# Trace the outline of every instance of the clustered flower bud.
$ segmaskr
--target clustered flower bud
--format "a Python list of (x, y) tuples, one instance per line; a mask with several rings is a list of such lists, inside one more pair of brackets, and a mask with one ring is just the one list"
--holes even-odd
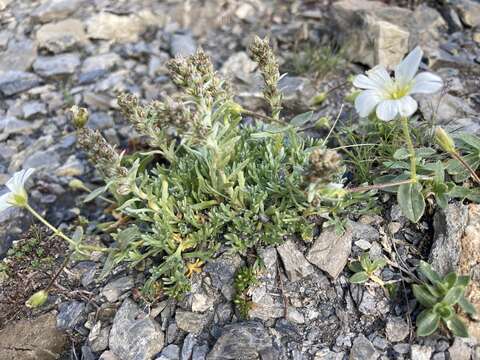
[(264, 80), (265, 86), (263, 93), (265, 98), (269, 104), (271, 108), (273, 118), (278, 120), (280, 115), (282, 99), (282, 95), (278, 88), (278, 83), (280, 79), (279, 67), (275, 56), (272, 49), (270, 48), (268, 39), (261, 39), (256, 36), (250, 48), (250, 51), (254, 60), (258, 63), (261, 72)]
[(435, 139), (436, 141), (442, 149), (448, 153), (456, 153), (455, 143), (453, 139), (451, 137), (443, 128), (439, 127), (438, 126), (435, 130)]
[(318, 148), (313, 151), (310, 156), (310, 167), (307, 176), (308, 181), (312, 183), (320, 181), (330, 182), (332, 177), (337, 174), (340, 169), (341, 165), (341, 158), (339, 154), (334, 150)]

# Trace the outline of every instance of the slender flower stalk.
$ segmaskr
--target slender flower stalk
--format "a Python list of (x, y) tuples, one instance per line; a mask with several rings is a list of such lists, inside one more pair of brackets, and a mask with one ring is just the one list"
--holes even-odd
[(417, 182), (416, 169), (416, 158), (415, 149), (410, 135), (408, 119), (407, 117), (402, 117), (401, 122), (402, 122), (402, 126), (405, 139), (406, 140), (409, 153), (410, 161), (410, 177), (413, 183)]

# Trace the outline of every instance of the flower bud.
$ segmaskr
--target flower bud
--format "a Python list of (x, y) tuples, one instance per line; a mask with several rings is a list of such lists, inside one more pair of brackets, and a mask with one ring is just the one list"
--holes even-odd
[(312, 98), (311, 101), (311, 105), (316, 106), (320, 105), (326, 100), (327, 96), (327, 92), (322, 92)]
[(90, 191), (81, 180), (75, 178), (70, 181), (69, 184), (68, 184), (71, 189), (76, 190), (81, 190)]
[(44, 290), (40, 290), (34, 294), (29, 298), (25, 304), (28, 308), (36, 308), (41, 306), (47, 301), (48, 297), (48, 292)]
[(453, 140), (450, 136), (443, 128), (439, 127), (437, 127), (435, 131), (435, 139), (436, 141), (442, 149), (448, 153), (456, 153), (455, 144)]
[(78, 106), (74, 105), (70, 110), (72, 113), (72, 118), (74, 126), (78, 129), (83, 128), (86, 124), (88, 121), (89, 116), (88, 111), (86, 108), (79, 108)]

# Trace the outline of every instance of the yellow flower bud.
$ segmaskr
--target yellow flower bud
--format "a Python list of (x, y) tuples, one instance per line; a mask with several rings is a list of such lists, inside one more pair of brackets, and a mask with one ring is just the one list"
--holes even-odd
[(74, 105), (70, 110), (73, 114), (72, 118), (74, 126), (78, 129), (84, 127), (88, 121), (89, 115), (88, 110), (85, 108), (79, 108), (78, 106)]
[(312, 98), (311, 100), (311, 104), (314, 106), (317, 106), (323, 103), (327, 97), (327, 93), (326, 92), (322, 92)]
[(442, 149), (448, 153), (455, 153), (456, 151), (454, 142), (450, 135), (442, 128), (438, 126), (435, 130), (435, 139)]
[(29, 298), (25, 304), (28, 308), (36, 308), (41, 306), (47, 301), (48, 297), (48, 292), (44, 290), (40, 290), (34, 294)]
[(89, 190), (81, 180), (77, 179), (72, 179), (69, 183), (69, 187), (74, 190), (82, 190), (89, 191)]

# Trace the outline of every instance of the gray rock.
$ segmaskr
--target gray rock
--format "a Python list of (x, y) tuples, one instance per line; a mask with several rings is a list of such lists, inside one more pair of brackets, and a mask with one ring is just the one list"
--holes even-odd
[(175, 317), (176, 323), (178, 328), (189, 333), (198, 334), (202, 331), (209, 321), (210, 316), (208, 313), (202, 314), (186, 311), (179, 309), (177, 309)]
[(163, 348), (164, 340), (164, 336), (159, 324), (155, 321), (147, 317), (131, 299), (127, 298), (118, 311), (115, 316), (110, 334), (109, 341), (110, 350), (122, 360), (149, 360)]
[(65, 18), (75, 12), (79, 7), (83, 0), (50, 0), (43, 3), (32, 12), (32, 18), (40, 22), (48, 22), (54, 20), (60, 20)]
[(459, 128), (459, 126), (455, 124), (455, 119), (464, 118), (470, 116), (476, 116), (475, 110), (469, 105), (467, 101), (459, 97), (454, 96), (450, 94), (443, 94), (440, 93), (428, 96), (424, 95), (417, 95), (416, 97), (419, 101), (419, 108), (425, 118), (429, 120), (433, 120), (440, 125), (449, 125), (450, 128)]
[(20, 120), (13, 116), (9, 116), (0, 120), (0, 131), (2, 132), (0, 135), (0, 139), (4, 139), (11, 134), (28, 134), (38, 127), (38, 124), (22, 120)]
[(79, 20), (75, 19), (68, 19), (55, 23), (46, 24), (39, 28), (36, 35), (36, 38), (40, 48), (44, 48), (54, 53), (60, 53), (78, 46), (84, 45), (87, 41), (83, 23)]
[(87, 34), (89, 38), (98, 39), (111, 40), (122, 43), (135, 42), (139, 40), (139, 36), (145, 31), (148, 25), (141, 17), (134, 15), (125, 16), (121, 15), (118, 15), (106, 12), (102, 12), (92, 16), (87, 22)]
[(306, 260), (304, 256), (297, 248), (294, 242), (289, 240), (276, 248), (281, 258), (287, 275), (290, 281), (294, 282), (299, 280), (311, 274), (315, 270)]
[(104, 112), (95, 112), (90, 115), (89, 120), (87, 124), (87, 126), (93, 129), (94, 129), (102, 130), (114, 127), (114, 123), (113, 119), (108, 113)]
[(130, 290), (134, 285), (134, 281), (132, 276), (126, 276), (114, 280), (108, 283), (101, 291), (100, 295), (106, 298), (108, 302), (115, 302), (119, 299), (121, 295)]
[(251, 82), (251, 78), (252, 74), (257, 68), (257, 63), (250, 58), (246, 52), (242, 51), (243, 52), (238, 52), (230, 56), (224, 63), (220, 71), (223, 76), (230, 77), (234, 76), (237, 79), (243, 81), (247, 83)]
[(283, 96), (282, 101), (283, 106), (288, 110), (294, 112), (304, 112), (310, 109), (311, 105), (311, 101), (314, 96), (317, 95), (317, 91), (310, 79), (303, 77), (284, 76), (279, 82), (278, 86)]
[(25, 169), (30, 168), (39, 168), (48, 167), (49, 169), (53, 169), (59, 166), (60, 157), (58, 152), (51, 150), (47, 150), (45, 151), (41, 151), (35, 152), (31, 155), (26, 158), (21, 167)]
[(452, 360), (468, 360), (472, 358), (472, 351), (471, 349), (466, 343), (463, 339), (456, 337), (454, 343), (450, 347), (448, 350), (449, 355)]
[(35, 72), (41, 76), (48, 77), (73, 74), (78, 66), (80, 65), (80, 59), (78, 54), (74, 53), (68, 53), (70, 54), (65, 54), (53, 56), (42, 56), (37, 58), (33, 65)]
[(376, 360), (379, 356), (379, 355), (372, 343), (362, 334), (359, 334), (355, 339), (352, 346), (349, 357), (349, 360)]
[(83, 302), (75, 301), (69, 301), (71, 302), (62, 303), (59, 307), (59, 312), (57, 316), (57, 327), (62, 330), (73, 329), (83, 321), (85, 320), (85, 305)]
[(91, 333), (89, 335), (89, 340), (92, 351), (96, 352), (100, 352), (105, 350), (108, 348), (109, 336), (111, 328), (112, 327), (108, 326), (106, 327), (101, 327), (98, 333), (95, 337), (91, 339), (90, 337)]
[(118, 65), (122, 61), (120, 56), (115, 53), (104, 53), (106, 54), (97, 55), (86, 58), (84, 61), (81, 69), (82, 73), (87, 73), (100, 70), (105, 71), (111, 70), (114, 67)]
[(62, 166), (57, 169), (55, 173), (58, 176), (80, 176), (84, 174), (85, 170), (84, 163), (74, 155), (71, 155), (65, 162)]
[(390, 345), (389, 343), (384, 337), (380, 336), (376, 336), (373, 340), (373, 345), (378, 349), (382, 351), (386, 350)]
[(0, 0), (0, 11), (4, 10), (5, 9), (9, 6), (12, 1), (13, 0)]
[(453, 5), (457, 11), (463, 23), (469, 27), (473, 27), (480, 26), (480, 3), (470, 0), (453, 0)]
[(386, 332), (387, 339), (391, 342), (399, 342), (404, 340), (409, 334), (410, 330), (408, 325), (404, 319), (400, 317), (390, 317), (387, 321), (385, 332)]
[(184, 57), (192, 55), (196, 52), (197, 45), (195, 40), (191, 34), (187, 33), (188, 34), (172, 34), (170, 41), (170, 53), (172, 57), (176, 57), (180, 56)]
[(190, 359), (192, 355), (193, 349), (197, 342), (197, 340), (194, 334), (189, 334), (185, 337), (181, 352), (181, 359), (179, 360), (188, 360)]
[(352, 226), (348, 224), (345, 233), (339, 236), (334, 228), (330, 228), (324, 229), (320, 235), (315, 241), (307, 256), (307, 260), (321, 269), (326, 272), (335, 279), (342, 271), (346, 264), (351, 251), (353, 235)]
[(159, 357), (156, 358), (156, 360), (179, 360), (180, 358), (180, 350), (178, 346), (173, 344), (170, 344), (163, 349)]
[(456, 271), (460, 259), (461, 245), (460, 241), (463, 235), (468, 219), (468, 208), (460, 203), (452, 203), (444, 210), (438, 209), (434, 216), (434, 239), (429, 258), (429, 262), (438, 273), (443, 276), (452, 271)]
[(204, 268), (205, 273), (209, 275), (212, 281), (212, 286), (221, 291), (224, 296), (229, 300), (231, 300), (234, 294), (233, 283), (234, 277), (237, 270), (242, 265), (242, 260), (240, 256), (236, 254), (232, 255), (226, 253), (208, 262)]
[(0, 74), (0, 93), (6, 96), (10, 96), (30, 89), (41, 84), (42, 80), (34, 74), (26, 72), (20, 71), (6, 71)]
[(410, 348), (411, 348), (410, 344), (404, 343), (398, 343), (400, 344), (396, 344), (393, 346), (393, 350), (399, 354), (407, 354), (410, 352)]
[(325, 348), (316, 352), (315, 355), (314, 360), (343, 360), (345, 356), (343, 352), (338, 353), (330, 350), (331, 349)]
[(356, 289), (361, 293), (361, 300), (358, 305), (358, 309), (362, 314), (369, 315), (382, 316), (386, 315), (389, 311), (389, 304), (388, 299), (385, 298), (383, 292), (378, 289), (373, 293), (367, 290), (362, 290), (357, 287)]
[(2, 52), (0, 59), (0, 72), (11, 71), (26, 71), (30, 69), (37, 55), (37, 48), (34, 42), (28, 39), (23, 39), (21, 40), (12, 40), (8, 43), (8, 47), (6, 51)]
[(194, 347), (191, 360), (206, 360), (206, 359), (209, 349), (208, 345), (203, 345), (199, 346), (196, 346)]
[(29, 119), (34, 117), (38, 115), (46, 115), (47, 113), (46, 105), (42, 102), (36, 101), (31, 101), (26, 103), (22, 106), (22, 110), (24, 118)]
[(230, 359), (239, 360), (256, 359), (260, 356), (265, 355), (272, 351), (272, 340), (263, 325), (259, 322), (253, 321), (237, 323), (225, 326), (222, 331), (222, 335), (218, 339), (207, 357), (208, 360), (225, 360)]
[(414, 360), (430, 360), (433, 352), (433, 349), (429, 346), (424, 346), (415, 344), (411, 346), (411, 359)]
[(99, 359), (100, 360), (122, 360), (116, 356), (112, 351), (106, 351), (104, 352), (103, 352)]

